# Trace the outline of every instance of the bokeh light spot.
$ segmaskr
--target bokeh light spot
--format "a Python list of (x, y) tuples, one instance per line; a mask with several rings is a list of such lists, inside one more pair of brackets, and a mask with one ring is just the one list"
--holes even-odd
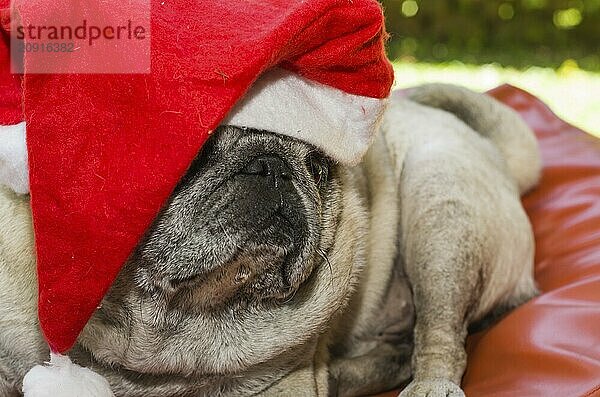
[(509, 20), (513, 18), (515, 13), (513, 5), (509, 3), (503, 3), (499, 5), (498, 10), (498, 16), (503, 20)]
[(579, 9), (573, 8), (567, 9), (554, 11), (553, 20), (555, 26), (560, 29), (571, 29), (577, 26), (581, 23), (583, 17)]
[(418, 12), (419, 11), (419, 7), (416, 1), (414, 0), (406, 0), (402, 3), (401, 10), (402, 14), (406, 17), (411, 17), (415, 16)]

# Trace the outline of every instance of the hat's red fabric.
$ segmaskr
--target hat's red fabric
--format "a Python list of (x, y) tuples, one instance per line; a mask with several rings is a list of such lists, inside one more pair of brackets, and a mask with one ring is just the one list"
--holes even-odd
[(5, 8), (6, 5), (4, 0), (0, 1), (0, 123), (4, 125), (12, 125), (21, 122), (24, 118), (22, 106), (23, 99), (21, 85), (21, 76), (11, 73), (11, 63), (8, 41), (9, 39), (6, 30), (10, 24), (10, 13), (8, 8)]
[[(210, 133), (254, 81), (267, 69), (278, 65), (309, 79), (355, 95), (377, 98), (387, 97), (394, 76), (383, 50), (384, 29), (381, 8), (375, 0), (271, 0), (267, 1), (177, 0), (151, 0), (151, 73), (134, 75), (56, 74), (28, 74), (44, 59), (25, 54), (25, 72), (23, 76), (24, 116), (27, 126), (31, 197), (38, 265), (40, 324), (53, 351), (64, 352), (71, 347), (133, 249)], [(54, 0), (16, 1), (16, 10), (24, 25), (40, 14), (69, 12), (73, 1)], [(2, 48), (0, 85), (11, 87), (0, 94), (0, 104), (11, 103), (20, 79), (7, 73), (6, 32), (2, 32), (5, 40)], [(101, 2), (94, 5), (98, 12), (112, 13), (111, 2)]]
[[(490, 329), (469, 337), (467, 345), (468, 363), (462, 385), (468, 397), (511, 397), (515, 396), (540, 397), (600, 397), (600, 140), (562, 121), (539, 100), (530, 94), (511, 86), (506, 85), (493, 90), (489, 94), (515, 109), (536, 133), (542, 154), (543, 164), (542, 178), (538, 187), (523, 199), (523, 203), (532, 223), (536, 242), (535, 276), (542, 294), (511, 313)], [(384, 394), (380, 397), (397, 397), (397, 392)]]

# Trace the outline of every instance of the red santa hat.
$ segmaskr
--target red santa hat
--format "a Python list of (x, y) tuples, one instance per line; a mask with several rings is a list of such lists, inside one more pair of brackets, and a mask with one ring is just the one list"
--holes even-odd
[[(0, 44), (0, 176), (0, 182), (18, 193), (30, 192), (37, 258), (40, 326), (53, 355), (50, 367), (38, 366), (27, 375), (24, 389), (27, 396), (58, 395), (111, 395), (106, 381), (87, 370), (73, 365), (65, 356), (105, 295), (122, 266), (212, 131), (221, 124), (258, 128), (297, 138), (313, 144), (338, 162), (355, 165), (368, 148), (385, 105), (393, 79), (392, 69), (384, 54), (383, 42), (385, 37), (381, 7), (375, 0), (281, 0), (228, 2), (217, 0), (151, 0), (151, 68), (147, 74), (32, 73), (43, 67), (44, 58), (25, 52), (23, 74), (11, 74), (8, 37), (16, 33), (8, 25), (9, 15), (26, 25), (41, 14), (68, 12), (72, 5), (69, 1), (49, 0), (30, 2), (17, 0), (10, 15), (6, 3), (0, 13), (4, 40)], [(52, 373), (78, 372), (88, 380), (66, 386), (65, 379), (47, 384)], [(115, 13), (107, 3), (96, 3), (93, 12)], [(75, 391), (65, 394), (69, 387)]]

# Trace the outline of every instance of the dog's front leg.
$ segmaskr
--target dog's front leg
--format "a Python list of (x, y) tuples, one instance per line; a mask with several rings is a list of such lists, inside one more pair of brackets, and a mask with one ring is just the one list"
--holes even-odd
[(467, 320), (469, 311), (477, 302), (480, 292), (480, 269), (485, 260), (484, 247), (481, 236), (476, 229), (477, 224), (467, 206), (459, 201), (441, 202), (416, 211), (406, 226), (409, 226), (404, 243), (405, 266), (413, 289), (416, 314), (414, 349), (412, 361), (413, 371), (413, 382), (401, 393), (401, 397), (427, 396), (432, 397), (453, 397), (464, 396), (459, 386), (466, 364), (465, 340), (467, 333)]

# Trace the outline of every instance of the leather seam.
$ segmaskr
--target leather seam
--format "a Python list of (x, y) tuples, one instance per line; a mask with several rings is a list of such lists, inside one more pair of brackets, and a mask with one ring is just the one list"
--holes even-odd
[(593, 397), (593, 396), (596, 392), (600, 391), (600, 384), (599, 384), (592, 389), (591, 389), (582, 396), (585, 397)]

